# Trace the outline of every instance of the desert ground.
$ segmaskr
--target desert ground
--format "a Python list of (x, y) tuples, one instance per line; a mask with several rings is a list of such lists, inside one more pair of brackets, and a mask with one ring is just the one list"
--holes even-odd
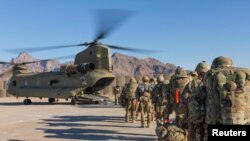
[(140, 128), (140, 122), (134, 123), (125, 123), (124, 118), (125, 112), (123, 108), (112, 103), (108, 103), (95, 105), (91, 104), (85, 105), (80, 104), (74, 106), (69, 104), (69, 101), (60, 100), (59, 103), (49, 104), (45, 98), (41, 100), (37, 98), (30, 99), (34, 102), (30, 105), (23, 105), (23, 98), (5, 97), (7, 98), (0, 98), (0, 141), (56, 141), (91, 140), (105, 140), (114, 141), (118, 140), (129, 141), (135, 141), (139, 140), (148, 141), (158, 140), (155, 134), (155, 126), (156, 128), (155, 120), (152, 124), (151, 128)]

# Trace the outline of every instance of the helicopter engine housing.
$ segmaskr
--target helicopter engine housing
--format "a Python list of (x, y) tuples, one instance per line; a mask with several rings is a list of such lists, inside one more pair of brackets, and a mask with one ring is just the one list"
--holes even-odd
[(92, 63), (82, 63), (78, 65), (73, 64), (75, 65), (67, 65), (61, 66), (61, 67), (60, 71), (67, 74), (75, 74), (79, 72), (83, 74), (88, 72), (89, 71), (93, 70), (95, 69), (95, 65)]

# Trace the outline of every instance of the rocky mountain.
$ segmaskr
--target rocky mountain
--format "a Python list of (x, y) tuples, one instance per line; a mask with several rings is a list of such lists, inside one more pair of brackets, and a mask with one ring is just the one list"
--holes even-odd
[[(26, 65), (28, 69), (28, 71), (32, 72), (36, 72), (53, 71), (58, 71), (60, 67), (60, 62), (59, 62), (55, 60), (48, 60), (50, 61), (45, 61), (29, 64)], [(36, 61), (40, 60), (33, 57), (27, 53), (26, 52), (22, 52), (17, 56), (19, 57), (13, 58), (9, 61), (11, 62), (16, 63), (28, 62)], [(8, 79), (12, 75), (11, 70), (13, 66), (8, 64), (4, 64), (3, 66), (1, 63), (0, 68), (0, 74), (5, 74), (0, 78), (4, 79)]]
[[(175, 70), (176, 66), (172, 64), (167, 64), (160, 62), (160, 61), (153, 58), (140, 59), (135, 57), (117, 53), (114, 53), (112, 56), (113, 70), (113, 74), (117, 76), (122, 76), (141, 75), (145, 75), (145, 74), (149, 75), (163, 73), (171, 73)], [(54, 61), (44, 61), (27, 65), (28, 71), (33, 72), (55, 71), (59, 71), (61, 64), (60, 62), (56, 61), (52, 60)], [(25, 62), (37, 61), (38, 59), (35, 58), (28, 54), (28, 53), (23, 52), (18, 55), (18, 57), (11, 59), (10, 62), (18, 63)], [(14, 66), (7, 64), (3, 65), (0, 65), (0, 74), (5, 74), (1, 76), (1, 79), (5, 79), (6, 80), (11, 77), (12, 73), (11, 72), (11, 68)], [(71, 64), (74, 62), (70, 61), (72, 62), (66, 62)]]
[(166, 64), (157, 60), (153, 58), (140, 59), (132, 56), (129, 56), (117, 53), (115, 53), (112, 55), (113, 73), (116, 75), (120, 76), (125, 75), (125, 76), (138, 75), (145, 75), (145, 74), (149, 75), (165, 73), (166, 74), (171, 73), (175, 70), (176, 66), (173, 64), (166, 63)]

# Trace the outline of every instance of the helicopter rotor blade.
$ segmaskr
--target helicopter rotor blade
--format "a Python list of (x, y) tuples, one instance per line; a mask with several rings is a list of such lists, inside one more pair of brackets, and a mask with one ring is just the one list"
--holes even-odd
[(60, 49), (73, 47), (86, 46), (89, 44), (87, 43), (83, 43), (81, 44), (65, 45), (54, 46), (40, 47), (28, 48), (8, 49), (4, 51), (12, 53), (27, 52), (35, 52), (47, 50)]
[(152, 50), (140, 49), (136, 48), (132, 48), (124, 47), (114, 45), (110, 45), (104, 44), (110, 48), (114, 49), (127, 51), (139, 53), (146, 54), (156, 53), (160, 51)]
[(0, 61), (0, 64), (12, 64), (9, 62), (4, 62)]
[(95, 14), (97, 30), (94, 40), (94, 41), (98, 41), (98, 40), (106, 38), (112, 31), (123, 23), (129, 18), (136, 13), (135, 12), (135, 11), (122, 10), (112, 9), (99, 9), (94, 12), (96, 12)]
[(35, 63), (48, 61), (61, 60), (65, 59), (72, 58), (75, 56), (73, 55), (67, 55), (69, 56), (56, 57), (58, 58), (45, 59), (34, 61), (29, 62), (17, 63), (17, 65), (22, 65)]

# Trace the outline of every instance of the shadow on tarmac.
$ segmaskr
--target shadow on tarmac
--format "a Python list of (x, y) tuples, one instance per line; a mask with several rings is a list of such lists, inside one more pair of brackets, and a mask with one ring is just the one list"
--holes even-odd
[[(45, 138), (49, 138), (70, 139), (93, 140), (122, 140), (139, 141), (143, 140), (144, 141), (152, 141), (157, 139), (155, 135), (150, 134), (126, 133), (117, 131), (112, 129), (112, 127), (117, 127), (122, 128), (124, 132), (131, 130), (131, 128), (138, 128), (140, 131), (139, 127), (130, 126), (125, 124), (124, 121), (124, 117), (120, 116), (55, 116), (54, 118), (48, 119), (44, 119), (39, 123), (41, 124), (45, 124), (49, 127), (47, 128), (39, 128), (36, 130), (41, 130), (46, 134)], [(119, 123), (118, 125), (108, 124), (105, 122)], [(60, 127), (67, 127), (67, 129), (63, 129)], [(93, 129), (93, 127), (97, 127), (99, 129)], [(86, 122), (84, 123), (78, 123), (82, 121)], [(111, 128), (105, 129), (105, 127), (111, 127)], [(91, 122), (95, 122), (95, 124), (91, 124)], [(88, 129), (88, 127), (92, 127), (92, 129)]]

